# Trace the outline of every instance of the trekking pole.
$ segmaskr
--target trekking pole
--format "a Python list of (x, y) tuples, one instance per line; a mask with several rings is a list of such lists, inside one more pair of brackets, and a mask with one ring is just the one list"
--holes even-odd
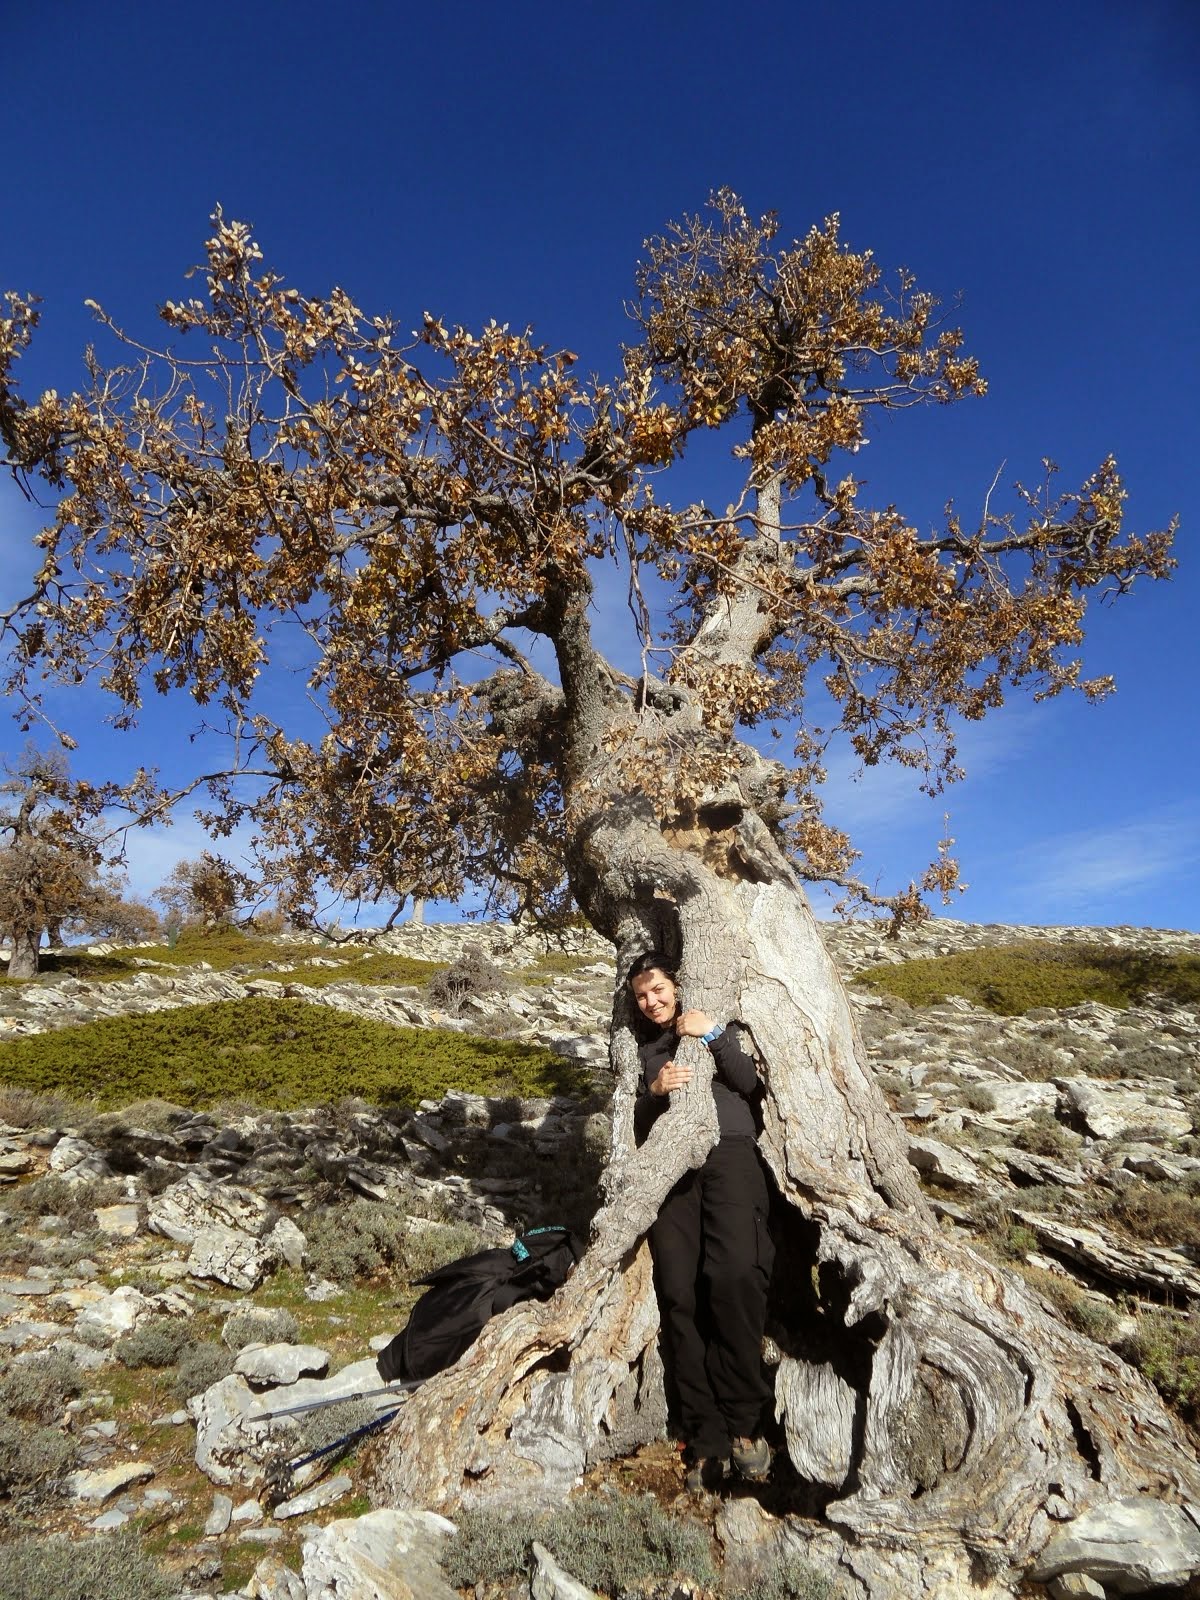
[(421, 1379), (399, 1385), (395, 1384), (372, 1390), (329, 1397), (246, 1418), (247, 1422), (252, 1424), (263, 1423), (309, 1412), (352, 1401), (377, 1399), (381, 1397), (401, 1395), (418, 1387)]
[(289, 1461), (286, 1468), (290, 1476), (309, 1463), (328, 1455), (381, 1428), (398, 1413), (398, 1408), (380, 1416), (334, 1441), (313, 1451), (297, 1460)]

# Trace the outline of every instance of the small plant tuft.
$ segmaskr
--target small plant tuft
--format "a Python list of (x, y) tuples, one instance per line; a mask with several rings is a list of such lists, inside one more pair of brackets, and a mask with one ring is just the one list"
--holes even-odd
[(128, 1368), (163, 1368), (175, 1365), (187, 1347), (195, 1342), (186, 1319), (159, 1316), (151, 1318), (118, 1339), (114, 1347), (114, 1355)]
[(231, 1313), (224, 1322), (221, 1337), (228, 1349), (236, 1353), (251, 1344), (293, 1343), (299, 1341), (300, 1325), (292, 1313), (281, 1307), (260, 1307), (250, 1306)]

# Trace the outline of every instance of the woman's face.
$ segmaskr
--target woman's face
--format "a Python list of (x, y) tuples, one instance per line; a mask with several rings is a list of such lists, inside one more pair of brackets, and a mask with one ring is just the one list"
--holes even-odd
[(638, 1008), (649, 1021), (660, 1027), (665, 1027), (674, 1020), (678, 1006), (676, 986), (670, 977), (659, 969), (651, 969), (635, 976), (630, 984)]

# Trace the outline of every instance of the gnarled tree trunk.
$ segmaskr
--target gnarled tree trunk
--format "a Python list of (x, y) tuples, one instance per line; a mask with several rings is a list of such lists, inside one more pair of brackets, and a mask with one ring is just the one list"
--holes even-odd
[(8, 977), (18, 979), (27, 979), (36, 976), (39, 969), (40, 928), (17, 927), (10, 931), (11, 952), (8, 967)]
[[(1068, 1329), (1033, 1291), (942, 1231), (920, 1195), (901, 1130), (871, 1078), (846, 997), (797, 878), (753, 808), (724, 791), (680, 828), (659, 829), (648, 806), (626, 801), (597, 812), (579, 834), (575, 872), (579, 898), (618, 945), (618, 971), (648, 945), (679, 951), (686, 1003), (744, 1022), (762, 1060), (766, 1099), (761, 1148), (781, 1197), (775, 1230), (786, 1270), (776, 1272), (769, 1327), (783, 1353), (775, 1378), (776, 1403), (797, 1477), (826, 1485), (825, 1523), (841, 1537), (841, 1562), (861, 1595), (1009, 1595), (1057, 1524), (1088, 1507), (1133, 1494), (1194, 1502), (1200, 1495), (1200, 1471), (1185, 1439), (1150, 1386), (1113, 1354)], [(404, 1406), (372, 1460), (374, 1496), (381, 1503), (419, 1503), (450, 1514), (461, 1505), (563, 1497), (591, 1461), (627, 1448), (662, 1424), (661, 1371), (654, 1352), (658, 1324), (644, 1232), (676, 1177), (702, 1161), (716, 1136), (707, 1050), (686, 1041), (695, 1076), (639, 1151), (631, 1140), (631, 1103), (638, 1066), (627, 1001), (617, 989), (611, 1052), (617, 1076), (612, 1156), (588, 1254), (551, 1303), (521, 1306), (494, 1321), (456, 1368), (427, 1382)]]

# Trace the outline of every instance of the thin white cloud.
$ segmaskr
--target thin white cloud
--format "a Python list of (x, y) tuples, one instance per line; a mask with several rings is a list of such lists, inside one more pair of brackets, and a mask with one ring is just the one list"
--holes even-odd
[(1200, 812), (1175, 808), (1112, 826), (1096, 828), (1041, 841), (1026, 853), (1021, 879), (1026, 888), (1036, 888), (1042, 904), (1061, 906), (1064, 911), (1079, 912), (1163, 881), (1200, 860)]
[[(229, 838), (215, 839), (192, 817), (183, 815), (172, 827), (131, 828), (126, 836), (124, 873), (128, 880), (130, 896), (135, 900), (148, 901), (152, 893), (166, 881), (175, 865), (184, 860), (193, 860), (206, 850), (222, 856), (240, 866), (248, 866), (250, 829), (235, 830)], [(109, 826), (118, 826), (122, 819), (114, 814), (106, 819)]]
[[(850, 832), (911, 819), (918, 810), (936, 816), (939, 808), (953, 811), (956, 795), (954, 785), (941, 797), (930, 798), (920, 791), (920, 773), (890, 761), (865, 770), (845, 743), (831, 751), (825, 765), (829, 776), (821, 791), (827, 821)], [(981, 723), (961, 725), (956, 729), (959, 764), (965, 769), (968, 783), (978, 780), (1021, 757), (1037, 734), (1033, 707), (1011, 707)]]

